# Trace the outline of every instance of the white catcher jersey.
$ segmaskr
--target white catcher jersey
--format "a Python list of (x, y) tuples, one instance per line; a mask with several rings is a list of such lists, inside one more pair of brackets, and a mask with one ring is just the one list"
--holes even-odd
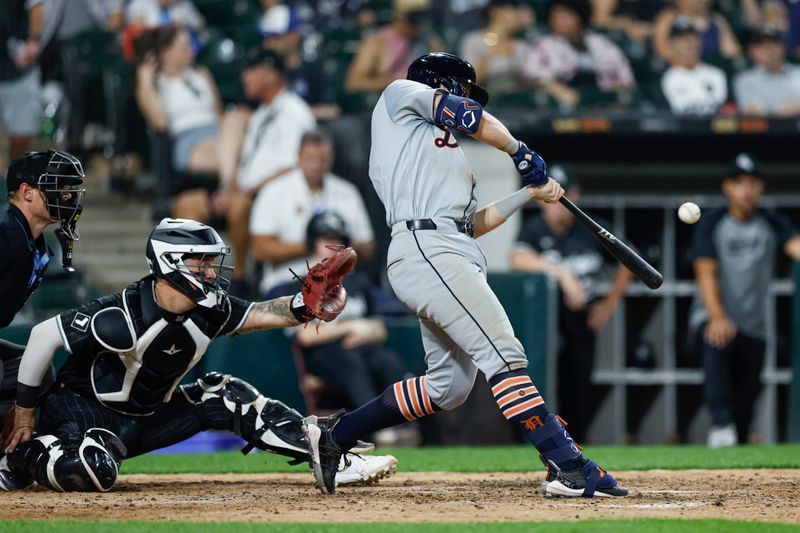
[(389, 227), (402, 220), (444, 217), (472, 222), (476, 208), (475, 181), (466, 159), (454, 135), (433, 123), (433, 107), (434, 97), (438, 90), (411, 80), (398, 80), (389, 85), (381, 96), (373, 112), (369, 172), (372, 183), (386, 210), (386, 219)]

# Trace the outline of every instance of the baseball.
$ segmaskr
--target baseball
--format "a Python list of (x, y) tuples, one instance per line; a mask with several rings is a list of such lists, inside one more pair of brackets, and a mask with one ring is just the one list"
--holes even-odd
[(700, 209), (696, 203), (690, 202), (685, 202), (679, 207), (678, 211), (678, 215), (681, 221), (688, 224), (693, 224), (697, 222), (701, 217), (701, 213)]

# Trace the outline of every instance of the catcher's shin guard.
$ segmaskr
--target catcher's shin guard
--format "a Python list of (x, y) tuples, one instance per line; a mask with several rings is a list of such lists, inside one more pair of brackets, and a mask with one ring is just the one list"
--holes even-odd
[(52, 435), (43, 435), (19, 445), (15, 451), (8, 456), (8, 464), (12, 473), (19, 479), (24, 481), (23, 485), (29, 485), (34, 479), (40, 484), (58, 492), (89, 491), (108, 492), (114, 485), (117, 478), (119, 465), (127, 452), (126, 447), (114, 433), (101, 428), (91, 428), (78, 440), (62, 440)]
[(244, 454), (255, 448), (291, 457), (298, 461), (306, 461), (308, 457), (308, 449), (302, 427), (303, 418), (298, 412), (279, 401), (262, 396), (257, 389), (245, 381), (220, 372), (209, 372), (195, 382), (181, 387), (181, 391), (189, 402), (205, 407), (212, 426), (218, 429), (227, 429), (247, 440), (247, 445), (242, 449)]

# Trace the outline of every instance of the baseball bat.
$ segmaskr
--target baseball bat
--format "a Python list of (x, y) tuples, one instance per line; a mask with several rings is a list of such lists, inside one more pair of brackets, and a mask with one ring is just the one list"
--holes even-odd
[(612, 255), (646, 285), (652, 289), (657, 289), (662, 285), (663, 277), (660, 273), (626, 244), (596, 222), (568, 199), (562, 196), (559, 202), (572, 213), (580, 222), (584, 224), (608, 251)]

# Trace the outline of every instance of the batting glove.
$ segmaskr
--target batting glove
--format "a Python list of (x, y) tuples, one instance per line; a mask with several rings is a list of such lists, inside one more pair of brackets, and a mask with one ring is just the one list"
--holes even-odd
[(548, 180), (546, 163), (536, 152), (528, 148), (523, 142), (519, 142), (519, 148), (512, 156), (516, 168), (526, 185), (537, 187), (546, 184)]

